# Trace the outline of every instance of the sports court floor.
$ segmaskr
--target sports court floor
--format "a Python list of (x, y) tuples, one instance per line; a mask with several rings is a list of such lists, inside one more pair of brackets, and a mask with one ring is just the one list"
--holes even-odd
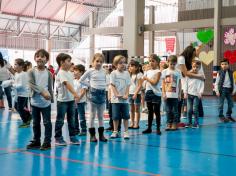
[[(205, 117), (200, 120), (201, 127), (198, 129), (184, 129), (173, 132), (166, 132), (162, 130), (162, 136), (157, 136), (154, 131), (151, 135), (142, 135), (141, 132), (146, 126), (146, 120), (141, 121), (141, 129), (130, 131), (130, 140), (124, 140), (121, 138), (110, 140), (106, 143), (90, 143), (88, 137), (79, 137), (81, 141), (81, 145), (77, 146), (55, 147), (53, 139), (52, 145), (52, 149), (47, 151), (31, 150), (26, 150), (25, 147), (32, 138), (32, 128), (19, 129), (18, 126), (21, 122), (16, 114), (9, 114), (7, 110), (0, 110), (0, 176), (13, 176), (20, 175), (25, 176), (52, 175), (64, 175), (73, 176), (77, 175), (86, 176), (155, 176), (159, 175), (164, 176), (212, 176), (216, 175), (223, 176), (236, 176), (236, 123), (226, 123), (228, 124), (219, 123), (217, 116), (217, 101), (213, 98), (206, 98), (203, 102)], [(162, 127), (165, 128), (165, 116), (162, 117)], [(236, 107), (234, 107), (233, 117), (236, 117)], [(64, 130), (64, 134), (68, 134), (66, 124)], [(107, 137), (111, 133), (106, 133)], [(67, 135), (66, 139), (69, 139)]]

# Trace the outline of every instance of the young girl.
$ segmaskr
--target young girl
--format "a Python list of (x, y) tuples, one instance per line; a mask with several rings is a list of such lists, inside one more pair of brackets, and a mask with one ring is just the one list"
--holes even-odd
[(130, 113), (131, 123), (129, 129), (139, 129), (140, 113), (141, 96), (142, 80), (142, 73), (139, 72), (139, 62), (132, 60), (131, 60), (129, 64), (129, 70), (131, 77), (131, 84), (129, 90), (129, 95)]
[(111, 95), (112, 111), (112, 115), (114, 126), (114, 130), (111, 136), (111, 138), (115, 138), (119, 137), (118, 129), (119, 121), (119, 120), (123, 119), (125, 131), (124, 132), (124, 139), (129, 139), (128, 127), (129, 113), (128, 99), (130, 82), (130, 76), (128, 72), (129, 71), (125, 71), (125, 66), (126, 58), (123, 56), (119, 55), (114, 58), (113, 63), (113, 65), (117, 68), (111, 74), (110, 80), (111, 86)]
[(161, 73), (159, 69), (160, 58), (156, 55), (155, 54), (151, 54), (149, 58), (149, 62), (151, 69), (147, 71), (146, 76), (143, 77), (143, 80), (146, 80), (146, 86), (145, 101), (147, 102), (148, 112), (148, 128), (142, 132), (145, 134), (153, 132), (152, 131), (152, 125), (153, 117), (153, 113), (155, 113), (156, 117), (157, 131), (155, 132), (159, 135), (161, 135), (160, 126), (161, 119), (160, 115), (161, 97), (162, 91), (161, 93), (160, 85), (161, 85), (160, 81)]
[(96, 53), (93, 58), (92, 61), (92, 68), (89, 68), (89, 70), (85, 72), (85, 74), (79, 79), (80, 83), (88, 86), (89, 88), (89, 96), (88, 94), (89, 102), (89, 106), (90, 116), (89, 123), (90, 141), (93, 142), (97, 142), (94, 122), (96, 115), (98, 118), (99, 126), (98, 130), (99, 134), (99, 140), (103, 142), (107, 142), (107, 140), (104, 136), (104, 129), (103, 114), (105, 109), (106, 93), (106, 73), (104, 69), (103, 70), (102, 65), (104, 62), (104, 55), (99, 53)]
[(24, 60), (19, 58), (17, 59), (15, 59), (14, 68), (16, 72), (15, 77), (15, 81), (13, 85), (13, 86), (16, 90), (17, 101), (16, 108), (23, 122), (24, 123), (20, 125), (19, 128), (25, 128), (29, 127), (31, 120), (31, 114), (24, 108), (27, 107), (29, 94), (29, 87), (28, 82), (29, 80), (28, 75), (27, 73), (23, 71), (25, 66)]
[[(74, 86), (75, 90), (78, 94), (79, 95), (79, 99), (77, 103), (76, 101), (75, 118), (75, 125), (76, 133), (80, 135), (81, 136), (86, 135), (87, 131), (86, 121), (85, 114), (85, 110), (86, 94), (87, 86), (82, 85), (79, 82), (80, 77), (84, 74), (85, 70), (85, 68), (83, 65), (79, 64), (74, 66), (74, 77), (75, 75)], [(78, 116), (79, 114), (80, 124), (80, 128), (79, 125)]]

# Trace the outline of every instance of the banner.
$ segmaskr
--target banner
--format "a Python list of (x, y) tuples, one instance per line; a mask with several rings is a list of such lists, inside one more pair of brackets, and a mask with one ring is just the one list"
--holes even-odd
[(165, 38), (166, 48), (166, 52), (169, 53), (173, 53), (174, 52), (175, 44), (175, 38)]

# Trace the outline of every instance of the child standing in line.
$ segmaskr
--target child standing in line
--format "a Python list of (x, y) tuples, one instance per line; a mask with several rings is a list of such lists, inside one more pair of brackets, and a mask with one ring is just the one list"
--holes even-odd
[(119, 120), (123, 119), (124, 127), (125, 128), (124, 135), (124, 139), (129, 139), (128, 127), (129, 113), (128, 97), (129, 93), (129, 88), (131, 80), (128, 71), (125, 71), (125, 67), (126, 59), (124, 56), (119, 55), (114, 58), (113, 63), (113, 65), (117, 68), (111, 74), (110, 80), (111, 88), (111, 95), (112, 111), (112, 115), (114, 127), (114, 130), (111, 136), (111, 138), (115, 138), (119, 137), (118, 129), (119, 121)]
[[(48, 62), (49, 58), (49, 53), (43, 49), (39, 49), (35, 54), (34, 58), (35, 62), (36, 60), (37, 66), (33, 68), (34, 69), (28, 71), (29, 75), (29, 86), (31, 90), (31, 104), (33, 123), (33, 129), (34, 137), (30, 144), (28, 146), (27, 144), (27, 149), (35, 149), (39, 148), (42, 150), (50, 149), (51, 147), (52, 126), (51, 119), (51, 102), (53, 102), (53, 92), (52, 88), (53, 80), (51, 73), (46, 69), (45, 64)], [(42, 113), (43, 123), (45, 127), (45, 135), (44, 141), (41, 147), (40, 148), (41, 143), (40, 139), (41, 135), (41, 115)]]
[(64, 141), (62, 134), (62, 128), (64, 124), (64, 120), (66, 113), (67, 115), (67, 120), (70, 139), (71, 144), (78, 145), (80, 144), (77, 138), (76, 139), (75, 122), (75, 100), (78, 101), (80, 97), (78, 95), (74, 89), (73, 86), (73, 75), (71, 71), (70, 72), (71, 64), (71, 56), (67, 54), (64, 53), (60, 53), (56, 58), (57, 63), (59, 68), (59, 71), (56, 76), (56, 84), (58, 93), (57, 94), (57, 114), (55, 126), (55, 144), (60, 146), (64, 146), (68, 144)]
[(25, 110), (25, 106), (26, 108), (28, 104), (29, 90), (29, 82), (28, 73), (27, 73), (24, 71), (25, 63), (23, 59), (17, 58), (19, 59), (15, 59), (14, 68), (15, 72), (16, 70), (15, 76), (15, 80), (13, 84), (13, 89), (14, 87), (16, 91), (16, 95), (15, 95), (17, 98), (16, 108), (23, 122), (19, 127), (20, 128), (26, 128), (30, 126), (31, 119), (31, 115), (29, 111)]
[(168, 68), (163, 70), (162, 73), (162, 96), (165, 102), (166, 113), (167, 117), (167, 126), (165, 130), (167, 131), (172, 130), (177, 130), (178, 116), (178, 99), (182, 98), (181, 97), (181, 82), (182, 75), (179, 71), (175, 69), (176, 63), (177, 65), (177, 57), (174, 55), (172, 55), (168, 57)]
[[(221, 65), (221, 69), (217, 75), (215, 86), (216, 95), (219, 97), (219, 117), (222, 122), (228, 122), (230, 121), (235, 122), (235, 119), (230, 115), (232, 114), (233, 102), (232, 96), (235, 95), (236, 91), (236, 87), (234, 83), (233, 76), (233, 74), (229, 67), (229, 62), (227, 59), (223, 59), (220, 63)], [(226, 113), (226, 117), (224, 117), (223, 110), (224, 104), (224, 100), (226, 99), (228, 104), (228, 108)]]
[(90, 141), (93, 142), (97, 142), (95, 127), (94, 120), (95, 122), (95, 117), (97, 116), (99, 124), (98, 132), (99, 134), (99, 140), (103, 142), (107, 142), (107, 140), (104, 135), (104, 120), (103, 122), (106, 99), (106, 73), (104, 69), (102, 67), (102, 63), (103, 65), (105, 59), (103, 54), (97, 53), (93, 56), (92, 63), (92, 68), (91, 68), (87, 71), (85, 73), (80, 79), (80, 83), (88, 86), (89, 88), (89, 96), (88, 94), (89, 100), (89, 115), (90, 113), (89, 123)]
[(147, 71), (146, 76), (142, 77), (144, 78), (142, 79), (146, 81), (146, 87), (145, 100), (147, 104), (148, 112), (148, 128), (141, 133), (146, 134), (153, 132), (152, 131), (152, 127), (153, 115), (155, 112), (156, 117), (157, 131), (155, 132), (159, 135), (161, 135), (160, 127), (161, 123), (160, 109), (161, 103), (161, 93), (162, 95), (161, 88), (161, 83), (160, 79), (161, 77), (161, 73), (159, 69), (160, 59), (157, 55), (153, 54), (151, 54), (149, 58), (149, 62), (151, 69)]
[(129, 129), (139, 129), (140, 113), (141, 96), (142, 80), (143, 75), (141, 74), (139, 68), (139, 62), (134, 60), (131, 60), (129, 64), (129, 70), (131, 77), (131, 84), (129, 90), (129, 97), (130, 111), (130, 115), (131, 123), (129, 127)]
[[(87, 86), (85, 86), (80, 83), (79, 84), (79, 80), (84, 73), (85, 72), (85, 68), (83, 65), (79, 64), (74, 66), (74, 77), (75, 75), (74, 85), (75, 91), (78, 93), (79, 97), (78, 102), (76, 102), (75, 117), (75, 125), (76, 133), (80, 135), (81, 136), (86, 135), (87, 132), (87, 128), (85, 114), (85, 108), (86, 96)], [(78, 114), (79, 116), (79, 121), (78, 122)], [(79, 122), (80, 121), (80, 128), (79, 126)]]
[[(188, 124), (184, 127), (188, 128), (189, 127), (195, 128), (199, 128), (199, 121), (198, 123), (199, 113), (198, 109), (199, 107), (199, 101), (202, 97), (202, 95), (204, 91), (204, 81), (199, 79), (194, 78), (186, 77), (184, 91), (184, 98), (187, 99), (187, 108)], [(192, 68), (191, 72), (195, 74), (198, 74), (201, 67), (201, 62), (197, 60), (193, 60), (192, 63)], [(192, 116), (194, 114), (194, 123), (192, 126)]]

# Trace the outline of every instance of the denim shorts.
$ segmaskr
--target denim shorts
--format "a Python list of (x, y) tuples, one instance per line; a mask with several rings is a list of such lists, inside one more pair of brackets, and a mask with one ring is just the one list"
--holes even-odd
[(134, 100), (132, 99), (133, 95), (134, 94), (129, 94), (129, 99), (128, 97), (129, 103), (129, 104), (140, 105), (141, 103), (141, 94), (137, 94), (137, 98)]
[(115, 120), (119, 120), (123, 119), (128, 120), (130, 118), (129, 111), (129, 107), (128, 103), (112, 103), (112, 119)]
[(89, 91), (89, 95), (88, 97), (91, 102), (97, 104), (101, 104), (105, 103), (106, 99), (106, 93), (105, 89), (100, 89), (90, 88)]
[(153, 91), (152, 90), (148, 90), (145, 94), (145, 101), (148, 102), (157, 103), (161, 103), (161, 96), (159, 96), (155, 95)]

